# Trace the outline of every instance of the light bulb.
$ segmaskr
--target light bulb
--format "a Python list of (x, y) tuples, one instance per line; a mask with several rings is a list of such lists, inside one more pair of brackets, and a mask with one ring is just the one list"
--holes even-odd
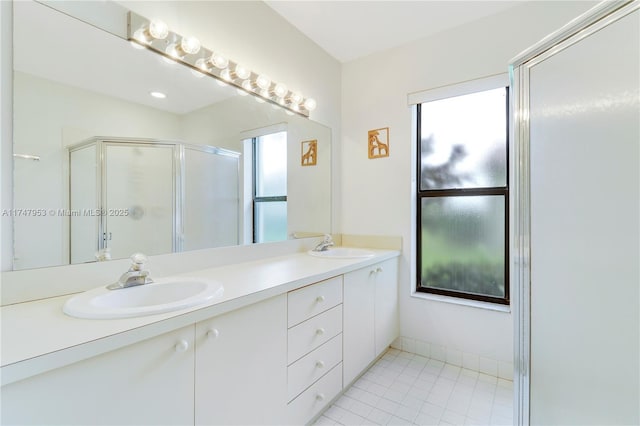
[(231, 81), (232, 78), (231, 77), (229, 69), (225, 69), (220, 72), (220, 77), (226, 81)]
[(236, 76), (240, 79), (245, 80), (249, 78), (251, 74), (251, 71), (244, 67), (240, 65), (236, 65), (235, 68), (235, 72)]
[(260, 74), (256, 80), (256, 85), (262, 89), (266, 90), (270, 87), (271, 83), (271, 79), (267, 76), (263, 74)]
[(299, 105), (295, 103), (291, 105), (290, 104), (290, 108), (295, 111), (298, 112), (299, 110)]
[(274, 88), (274, 92), (276, 96), (280, 98), (284, 98), (288, 92), (288, 91), (287, 87), (283, 84), (281, 83), (277, 83)]
[(309, 111), (313, 111), (317, 106), (317, 102), (312, 98), (307, 98), (304, 103), (304, 107)]
[(210, 58), (210, 62), (216, 67), (220, 69), (224, 69), (228, 67), (229, 61), (226, 57), (218, 53), (214, 53)]
[(246, 91), (253, 92), (253, 88), (251, 83), (249, 80), (245, 80), (244, 82), (243, 80), (242, 86)]
[(286, 99), (283, 97), (281, 97), (277, 99), (277, 102), (281, 105), (285, 106), (286, 104)]
[(209, 68), (205, 59), (201, 58), (199, 58), (195, 63), (196, 67), (198, 68), (204, 72), (209, 72)]
[(183, 37), (180, 44), (181, 50), (187, 54), (194, 54), (198, 53), (201, 47), (201, 43), (197, 38), (193, 37)]
[(293, 104), (297, 105), (301, 103), (303, 100), (303, 96), (299, 93), (295, 92), (291, 94), (290, 98)]
[(175, 43), (170, 43), (165, 50), (165, 53), (171, 57), (174, 58), (179, 58), (180, 56), (177, 47)]
[(151, 20), (149, 27), (148, 32), (153, 38), (158, 39), (165, 39), (168, 35), (169, 32), (167, 24), (162, 21), (158, 20)]
[(148, 44), (149, 42), (146, 31), (142, 29), (139, 29), (134, 32), (133, 37), (136, 41), (142, 44)]

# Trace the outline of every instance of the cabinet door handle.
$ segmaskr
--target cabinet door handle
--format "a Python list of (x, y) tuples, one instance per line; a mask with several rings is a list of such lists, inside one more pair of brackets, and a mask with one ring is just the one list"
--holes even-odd
[(325, 329), (321, 327), (317, 329), (316, 332), (317, 335), (323, 335), (325, 333)]
[(218, 330), (218, 329), (213, 328), (209, 330), (208, 330), (206, 334), (206, 337), (210, 339), (216, 339), (219, 335), (220, 334)]
[(175, 351), (178, 352), (186, 352), (189, 347), (189, 343), (185, 340), (180, 340), (175, 346)]
[(318, 401), (322, 401), (325, 400), (325, 396), (324, 393), (318, 393), (316, 396), (316, 400)]
[(378, 267), (377, 269), (376, 267), (376, 273), (378, 273), (383, 272), (383, 268), (382, 267)]
[(317, 297), (316, 300), (317, 303), (320, 303), (325, 301), (325, 297), (322, 295), (321, 295)]
[(318, 368), (324, 368), (325, 364), (322, 360), (318, 360), (315, 365)]

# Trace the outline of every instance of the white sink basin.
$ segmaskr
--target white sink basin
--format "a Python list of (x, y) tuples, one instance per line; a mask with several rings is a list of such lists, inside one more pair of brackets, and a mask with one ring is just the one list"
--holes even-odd
[(308, 254), (312, 256), (324, 258), (345, 259), (362, 258), (366, 258), (373, 257), (374, 253), (369, 250), (357, 248), (341, 247), (331, 247), (324, 251), (309, 251)]
[(169, 279), (159, 279), (155, 282), (122, 289), (112, 290), (102, 287), (87, 291), (70, 298), (64, 305), (63, 310), (67, 315), (80, 318), (99, 319), (110, 319), (135, 317), (161, 313), (192, 307), (205, 303), (222, 296), (224, 289), (223, 285), (216, 281), (194, 278), (171, 278)]

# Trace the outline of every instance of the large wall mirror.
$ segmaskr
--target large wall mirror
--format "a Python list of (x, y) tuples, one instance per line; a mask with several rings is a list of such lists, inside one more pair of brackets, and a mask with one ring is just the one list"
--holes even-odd
[(14, 223), (13, 270), (18, 270), (122, 258), (136, 251), (155, 254), (283, 239), (331, 232), (331, 128), (247, 96), (241, 96), (235, 88), (221, 86), (218, 81), (144, 49), (135, 49), (128, 41), (36, 1), (14, 2), (14, 172), (13, 193)]

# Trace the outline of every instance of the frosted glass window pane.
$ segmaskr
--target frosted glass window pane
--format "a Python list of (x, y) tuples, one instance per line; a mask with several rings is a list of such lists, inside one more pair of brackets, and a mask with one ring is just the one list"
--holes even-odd
[(421, 173), (420, 190), (484, 187), (501, 187), (506, 185), (506, 139), (507, 135), (506, 88), (486, 91), (429, 102), (421, 105)]
[(256, 144), (256, 197), (275, 196), (287, 195), (287, 132), (280, 132), (259, 137)]
[(255, 202), (255, 216), (254, 220), (255, 226), (255, 243), (278, 241), (282, 241), (287, 239), (287, 203), (284, 201), (280, 202)]
[(421, 286), (425, 287), (451, 290), (497, 297), (505, 297), (505, 198), (501, 196), (461, 196), (457, 197), (428, 197), (421, 200), (422, 213), (421, 226), (422, 249), (421, 254)]

